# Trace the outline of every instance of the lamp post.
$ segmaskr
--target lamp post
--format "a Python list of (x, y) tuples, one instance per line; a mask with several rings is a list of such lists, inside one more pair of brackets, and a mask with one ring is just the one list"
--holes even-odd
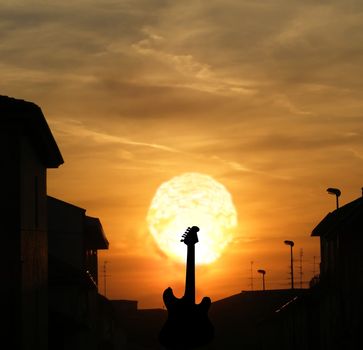
[(336, 197), (336, 206), (338, 210), (339, 207), (339, 201), (338, 199), (341, 194), (341, 191), (339, 189), (335, 188), (328, 188), (327, 191), (329, 194), (337, 196)]
[(262, 274), (263, 290), (264, 292), (265, 290), (265, 277), (266, 271), (262, 269), (258, 269), (260, 270), (257, 270), (257, 272)]
[(285, 240), (284, 242), (285, 244), (290, 246), (291, 265), (291, 289), (294, 289), (294, 283), (293, 266), (293, 250), (294, 242), (290, 240)]

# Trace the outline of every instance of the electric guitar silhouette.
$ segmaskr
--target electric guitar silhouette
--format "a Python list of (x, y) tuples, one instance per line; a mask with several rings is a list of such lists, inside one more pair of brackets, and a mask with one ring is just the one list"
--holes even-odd
[(184, 242), (187, 246), (186, 280), (184, 296), (180, 299), (175, 297), (171, 288), (169, 287), (163, 292), (163, 299), (168, 312), (168, 318), (159, 334), (159, 342), (168, 349), (186, 349), (193, 348), (204, 345), (211, 341), (214, 335), (214, 328), (208, 317), (208, 312), (211, 302), (210, 297), (204, 297), (200, 304), (195, 304), (195, 245), (198, 241), (197, 233), (200, 229), (195, 226), (188, 227), (182, 237), (181, 242)]

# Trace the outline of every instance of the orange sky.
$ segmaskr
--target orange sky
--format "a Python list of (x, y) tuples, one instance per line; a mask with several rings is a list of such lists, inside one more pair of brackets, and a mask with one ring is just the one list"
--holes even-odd
[(161, 292), (170, 284), (180, 296), (184, 286), (184, 266), (166, 258), (148, 232), (145, 219), (149, 205), (159, 185), (176, 175), (192, 171), (211, 175), (231, 192), (238, 214), (239, 223), (235, 239), (217, 262), (197, 268), (197, 288), (199, 297), (206, 295), (215, 300), (250, 288), (250, 260), (254, 261), (255, 288), (262, 287), (256, 269), (266, 269), (266, 288), (288, 288), (289, 251), (283, 240), (294, 239), (296, 259), (302, 247), (304, 251), (304, 282), (312, 277), (314, 255), (319, 256), (318, 239), (310, 237), (311, 230), (335, 205), (334, 198), (326, 194), (326, 187), (339, 187), (342, 191), (341, 204), (360, 197), (363, 171), (362, 65), (363, 47), (363, 3), (346, 0), (329, 2), (280, 0), (272, 1), (234, 1), (230, 0), (198, 1), (97, 1), (83, 0), (71, 2), (15, 1), (0, 4), (0, 79), (1, 94), (35, 102), (42, 108), (63, 155), (66, 164), (48, 172), (48, 194), (87, 209), (87, 215), (100, 217), (110, 243), (110, 250), (100, 254), (100, 263), (108, 261), (107, 297), (139, 300), (139, 307), (161, 307)]

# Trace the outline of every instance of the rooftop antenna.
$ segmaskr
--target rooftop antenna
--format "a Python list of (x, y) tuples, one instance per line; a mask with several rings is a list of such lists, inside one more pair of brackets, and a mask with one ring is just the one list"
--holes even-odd
[(335, 188), (328, 188), (327, 191), (329, 194), (337, 196), (336, 197), (336, 207), (338, 210), (339, 206), (339, 201), (338, 199), (341, 194), (341, 191), (339, 189)]

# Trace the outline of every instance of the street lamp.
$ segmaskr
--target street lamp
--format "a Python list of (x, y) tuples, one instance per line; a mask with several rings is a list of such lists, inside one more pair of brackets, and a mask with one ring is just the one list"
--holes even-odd
[(291, 258), (291, 289), (294, 289), (294, 283), (293, 266), (293, 249), (292, 249), (294, 245), (294, 242), (290, 240), (285, 240), (284, 242), (285, 244), (290, 246)]
[(341, 195), (341, 191), (339, 189), (335, 188), (328, 188), (327, 191), (329, 194), (337, 196), (336, 197), (336, 205), (337, 209), (339, 208), (339, 204), (338, 197)]
[(263, 290), (264, 292), (265, 290), (265, 277), (266, 271), (262, 269), (258, 269), (260, 270), (257, 270), (257, 272), (262, 274)]

